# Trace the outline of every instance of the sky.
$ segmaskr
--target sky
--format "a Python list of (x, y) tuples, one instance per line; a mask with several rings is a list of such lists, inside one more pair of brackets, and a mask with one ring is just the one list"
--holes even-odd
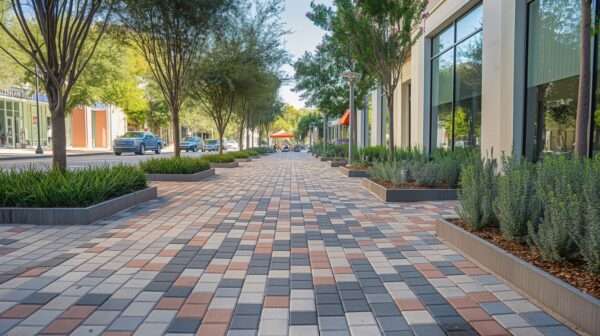
[[(306, 16), (310, 9), (310, 4), (311, 0), (285, 0), (285, 10), (283, 14), (283, 19), (290, 33), (286, 38), (286, 47), (293, 59), (292, 63), (307, 51), (313, 51), (320, 42), (325, 32), (314, 25)], [(280, 95), (285, 103), (298, 107), (305, 107), (298, 94), (292, 91), (294, 83), (290, 82), (281, 88)], [(292, 78), (294, 73), (292, 65), (285, 66), (285, 70)], [(331, 5), (334, 0), (315, 0), (315, 3)]]

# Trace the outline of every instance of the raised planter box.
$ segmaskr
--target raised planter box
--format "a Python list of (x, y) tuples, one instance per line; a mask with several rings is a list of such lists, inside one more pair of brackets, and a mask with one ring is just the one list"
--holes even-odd
[(213, 168), (234, 168), (239, 167), (239, 162), (233, 161), (235, 162), (225, 163), (210, 163), (210, 167)]
[(150, 187), (145, 189), (131, 193), (115, 198), (84, 208), (19, 208), (15, 207), (7, 208), (0, 208), (0, 224), (20, 224), (43, 225), (87, 225), (126, 209), (139, 204), (157, 198), (157, 187)]
[(457, 189), (410, 189), (388, 188), (368, 179), (365, 179), (361, 181), (362, 186), (364, 187), (381, 200), (385, 202), (409, 202), (432, 201), (436, 201), (457, 200)]
[(215, 168), (210, 168), (210, 169), (196, 173), (192, 174), (146, 174), (147, 178), (152, 181), (175, 182), (194, 182), (202, 180), (215, 175)]
[(245, 162), (251, 162), (252, 160), (252, 158), (239, 158), (234, 160), (236, 161), (234, 162), (240, 162), (238, 163)]
[(330, 162), (331, 167), (341, 167), (346, 165), (348, 163), (344, 160), (334, 160)]
[(341, 169), (340, 170), (345, 176), (349, 177), (366, 178), (369, 176), (367, 170), (363, 170), (348, 168), (343, 166), (339, 168)]
[(329, 161), (333, 160), (331, 159), (333, 158), (325, 157), (320, 157), (320, 161), (324, 162)]
[(438, 220), (436, 227), (436, 232), (439, 238), (447, 242), (473, 261), (502, 278), (561, 319), (578, 329), (590, 335), (600, 335), (600, 300), (580, 291), (574, 287), (546, 272), (518, 258), (498, 247), (455, 225), (444, 220)]

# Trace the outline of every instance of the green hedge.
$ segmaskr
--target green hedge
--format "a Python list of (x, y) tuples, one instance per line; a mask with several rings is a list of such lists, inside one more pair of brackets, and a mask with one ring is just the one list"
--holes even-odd
[(57, 170), (45, 171), (32, 168), (24, 170), (0, 170), (0, 207), (42, 207), (46, 208), (59, 207), (87, 207), (126, 194), (146, 188), (147, 182), (145, 174), (138, 167), (124, 166), (116, 166), (112, 167), (101, 167), (81, 169), (73, 171), (61, 172)]
[(267, 154), (272, 153), (274, 152), (273, 148), (269, 147), (252, 147), (254, 148), (249, 148), (248, 151), (252, 151), (258, 153), (259, 155), (263, 155)]
[(207, 170), (210, 168), (209, 162), (201, 158), (183, 157), (173, 157), (171, 158), (167, 158), (151, 159), (140, 163), (140, 167), (145, 173), (152, 174), (192, 174)]
[(224, 154), (216, 154), (206, 155), (202, 156), (202, 159), (212, 163), (230, 163), (235, 161), (235, 156), (231, 155), (231, 153), (226, 153)]
[(251, 155), (247, 152), (245, 151), (237, 151), (233, 152), (228, 152), (227, 154), (232, 156), (237, 159), (245, 159), (250, 158)]

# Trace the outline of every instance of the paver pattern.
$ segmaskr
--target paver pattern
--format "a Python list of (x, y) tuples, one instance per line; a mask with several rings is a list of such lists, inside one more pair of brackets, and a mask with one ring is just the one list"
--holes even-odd
[(575, 335), (570, 330), (492, 275), (487, 273), (438, 240), (433, 233), (435, 221), (442, 215), (453, 214), (454, 202), (402, 204), (383, 204), (359, 186), (359, 180), (344, 177), (337, 171), (303, 153), (282, 153), (268, 156), (233, 169), (219, 169), (217, 177), (199, 183), (159, 183), (160, 199), (129, 210), (92, 226), (80, 227), (0, 226), (0, 335), (149, 335), (264, 336), (485, 335)]

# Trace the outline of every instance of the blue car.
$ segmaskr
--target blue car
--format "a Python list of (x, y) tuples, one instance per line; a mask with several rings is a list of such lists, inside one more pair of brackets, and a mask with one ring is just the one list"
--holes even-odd
[(114, 154), (118, 156), (129, 151), (138, 155), (143, 155), (145, 152), (150, 150), (155, 152), (156, 154), (160, 154), (163, 144), (161, 139), (150, 132), (138, 131), (128, 132), (114, 140), (113, 147)]
[(218, 151), (220, 150), (220, 142), (219, 140), (209, 139), (210, 140), (206, 140), (204, 149), (209, 152)]
[(200, 137), (194, 136), (190, 136), (192, 137), (187, 137), (182, 140), (179, 146), (180, 149), (189, 152), (189, 151), (196, 152), (199, 150), (204, 151), (204, 145), (203, 141)]

